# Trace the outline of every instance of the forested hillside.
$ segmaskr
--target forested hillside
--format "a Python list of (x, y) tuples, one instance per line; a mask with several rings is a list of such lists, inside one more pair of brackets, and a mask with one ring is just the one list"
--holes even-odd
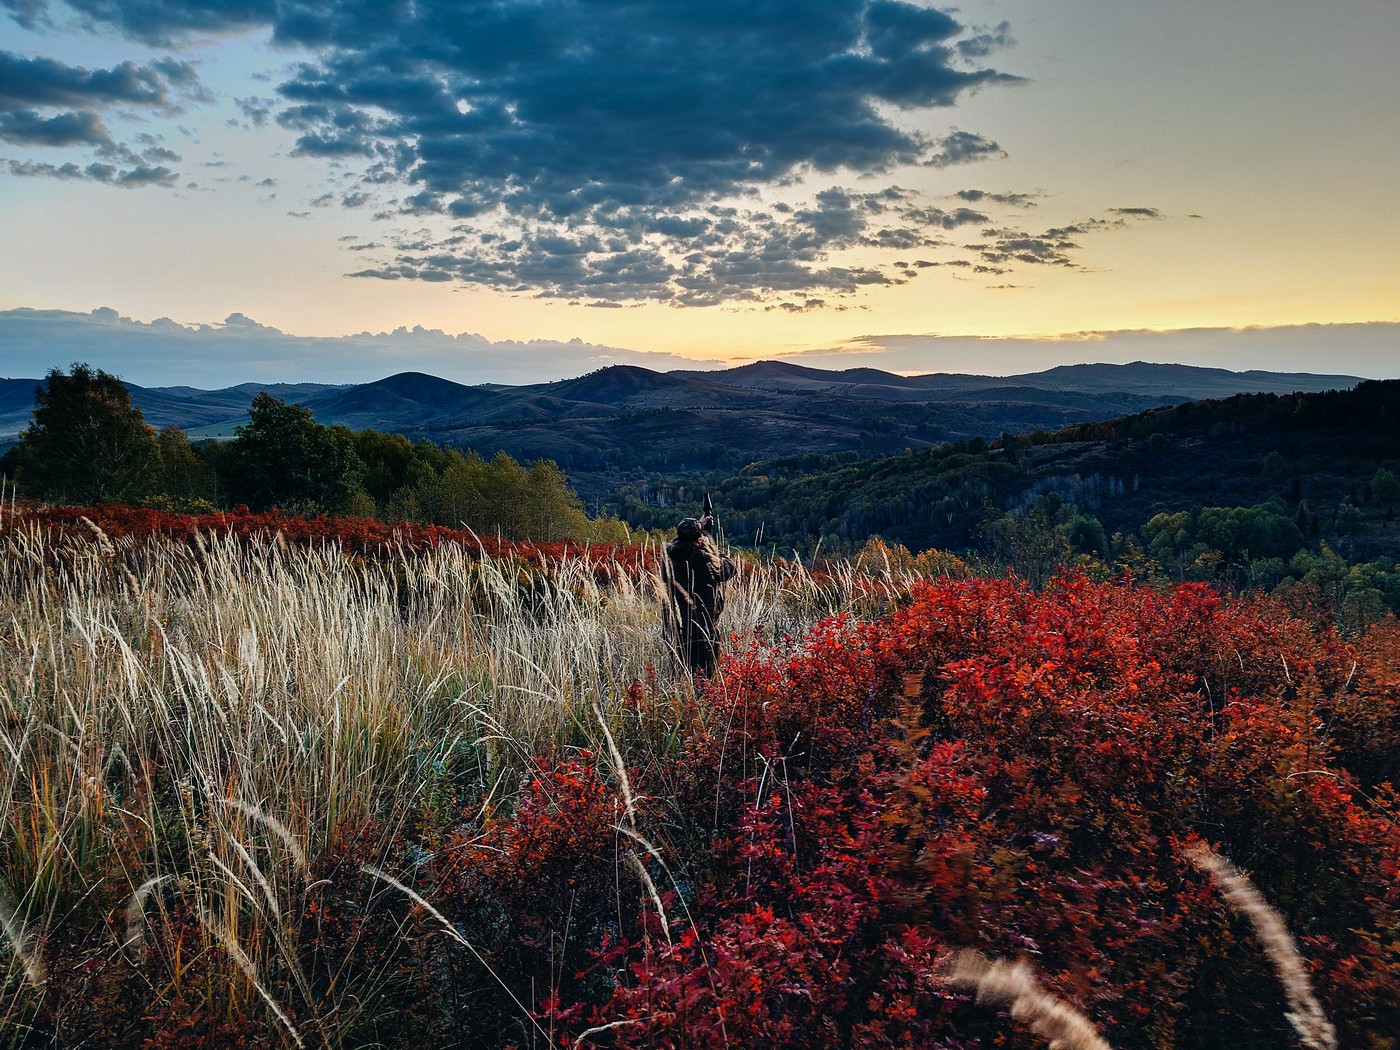
[(651, 480), (617, 489), (608, 508), (635, 525), (663, 526), (708, 490), (723, 509), (723, 525), (730, 541), (802, 553), (855, 551), (873, 534), (912, 549), (971, 551), (994, 563), (1012, 564), (1030, 578), (1043, 578), (1055, 564), (1079, 556), (1170, 576), (1271, 584), (1290, 574), (1295, 556), (1326, 551), (1352, 562), (1393, 559), (1399, 534), (1395, 521), (1400, 489), (1400, 381), (1365, 382), (1353, 390), (1279, 395), (1259, 394), (1159, 408), (1101, 423), (955, 443), (866, 460), (845, 456), (795, 456), (750, 464), (739, 470)]
[[(354, 386), (302, 385), (267, 388), (272, 397), (302, 404), (321, 425), (394, 433), (490, 458), (502, 450), (518, 461), (551, 460), (567, 472), (572, 486), (592, 506), (620, 485), (650, 482), (659, 475), (738, 470), (750, 463), (788, 455), (853, 453), (866, 458), (953, 442), (1098, 421), (1199, 398), (1257, 391), (1321, 390), (1355, 385), (1356, 377), (1216, 369), (1146, 363), (1081, 365), (1007, 377), (948, 374), (904, 376), (872, 368), (818, 369), (774, 360), (711, 372), (660, 372), (616, 364), (573, 379), (520, 386), (467, 385), (414, 371)], [(221, 390), (127, 387), (132, 403), (154, 427), (178, 426), (195, 440), (232, 438), (249, 420), (249, 402), (263, 388), (246, 384)], [(28, 425), (35, 381), (0, 380), (0, 445)]]

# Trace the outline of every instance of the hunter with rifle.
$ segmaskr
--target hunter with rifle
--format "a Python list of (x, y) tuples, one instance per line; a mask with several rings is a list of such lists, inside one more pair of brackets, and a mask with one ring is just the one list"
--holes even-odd
[(716, 523), (712, 499), (706, 494), (701, 519), (686, 517), (676, 525), (676, 538), (666, 545), (663, 572), (667, 582), (669, 619), (678, 653), (694, 675), (708, 677), (714, 674), (719, 647), (718, 620), (724, 606), (722, 584), (735, 575), (736, 568), (732, 560), (721, 553), (714, 538)]

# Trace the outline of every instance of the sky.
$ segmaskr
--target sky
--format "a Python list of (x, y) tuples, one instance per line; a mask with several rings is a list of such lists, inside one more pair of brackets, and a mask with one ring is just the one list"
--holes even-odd
[(1400, 7), (1391, 0), (1183, 0), (1167, 5), (1118, 0), (971, 0), (954, 7), (902, 0), (88, 0), (0, 0), (0, 376), (34, 376), (81, 359), (142, 384), (365, 380), (412, 368), (467, 382), (557, 379), (616, 362), (667, 368), (781, 358), (825, 366), (1008, 375), (1075, 361), (1156, 361), (1400, 378), (1400, 70)]

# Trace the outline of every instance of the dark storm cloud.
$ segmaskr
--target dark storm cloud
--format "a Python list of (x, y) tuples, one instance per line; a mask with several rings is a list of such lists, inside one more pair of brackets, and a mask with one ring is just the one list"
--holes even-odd
[[(12, 173), (104, 182), (119, 186), (173, 185), (174, 174), (160, 162), (178, 162), (178, 154), (157, 144), (157, 137), (141, 132), (133, 141), (145, 147), (141, 152), (115, 140), (100, 112), (136, 112), (179, 113), (184, 102), (208, 99), (191, 64), (173, 59), (161, 59), (142, 65), (128, 61), (106, 69), (89, 69), (41, 57), (31, 58), (0, 50), (0, 139), (14, 144), (47, 147), (86, 147), (95, 149), (100, 160), (85, 167), (75, 164), (19, 161), (10, 163)], [(121, 170), (109, 162), (128, 166)]]
[(956, 131), (939, 141), (937, 150), (927, 157), (922, 163), (935, 167), (943, 167), (982, 160), (1006, 157), (1006, 152), (997, 143), (977, 134), (963, 131)]
[(645, 207), (621, 208), (610, 213), (608, 225), (563, 229), (551, 223), (518, 223), (507, 232), (460, 223), (447, 238), (408, 236), (396, 238), (393, 257), (356, 271), (354, 276), (388, 279), (452, 279), (521, 294), (539, 294), (573, 300), (658, 301), (682, 305), (715, 305), (730, 302), (768, 302), (776, 297), (814, 291), (847, 296), (866, 286), (904, 283), (904, 267), (842, 266), (830, 263), (831, 252), (854, 248), (907, 249), (940, 247), (944, 242), (928, 233), (930, 225), (949, 226), (970, 220), (929, 208), (908, 191), (892, 188), (864, 194), (832, 186), (801, 206), (781, 205), (768, 210), (712, 205), (688, 214), (655, 214)]
[(256, 97), (256, 96), (245, 98), (233, 98), (234, 103), (247, 122), (254, 127), (262, 127), (267, 125), (270, 117), (277, 103), (275, 99)]
[[(1007, 27), (968, 28), (947, 12), (905, 0), (636, 0), (627, 3), (501, 0), (494, 3), (258, 0), (70, 0), (69, 5), (95, 29), (158, 45), (271, 26), (274, 43), (311, 55), (277, 89), (281, 106), (275, 113), (260, 100), (237, 100), (250, 125), (273, 120), (296, 135), (295, 153), (356, 165), (366, 185), (401, 186), (398, 213), (469, 221), (471, 230), (365, 272), (430, 280), (454, 279), (534, 294), (707, 302), (791, 289), (838, 292), (903, 278), (873, 268), (832, 266), (827, 253), (860, 246), (911, 248), (934, 243), (917, 218), (884, 212), (863, 193), (817, 201), (797, 215), (765, 210), (755, 202), (763, 193), (810, 178), (847, 182), (918, 164), (945, 166), (1003, 155), (999, 145), (968, 131), (937, 138), (916, 129), (901, 115), (950, 105), (977, 86), (1016, 80), (985, 65), (987, 57), (1009, 41)], [(0, 0), (18, 20), (38, 23), (49, 8), (36, 0)], [(724, 216), (710, 209), (737, 199), (747, 206)], [(941, 214), (932, 227), (950, 228)]]
[(906, 216), (922, 225), (935, 226), (948, 230), (964, 225), (984, 224), (990, 221), (988, 216), (982, 212), (967, 208), (959, 208), (951, 212), (935, 207), (923, 207), (906, 212)]
[(1039, 194), (1017, 193), (991, 193), (978, 189), (967, 189), (957, 192), (957, 197), (970, 203), (979, 203), (984, 201), (1011, 206), (1028, 208), (1036, 206)]
[(987, 231), (997, 237), (991, 244), (968, 245), (980, 254), (983, 259), (992, 264), (1021, 263), (1035, 265), (1052, 265), (1070, 267), (1075, 265), (1069, 253), (1079, 248), (1079, 244), (1063, 239), (1018, 235), (1008, 235), (1006, 231)]
[(149, 163), (165, 162), (178, 163), (182, 161), (182, 156), (176, 152), (167, 148), (154, 146), (141, 151), (140, 155), (143, 160)]
[(983, 242), (965, 245), (966, 249), (974, 253), (986, 268), (984, 272), (1003, 273), (1016, 264), (1057, 266), (1074, 269), (1080, 267), (1072, 254), (1082, 247), (1075, 238), (1094, 233), (1126, 227), (1132, 220), (1161, 218), (1161, 212), (1156, 208), (1139, 207), (1135, 208), (1109, 208), (1108, 213), (1112, 218), (1090, 218), (1065, 226), (1048, 229), (1037, 235), (1010, 228), (990, 228), (982, 230)]
[[(689, 307), (741, 303), (775, 304), (783, 310), (802, 299), (838, 299), (872, 286), (902, 284), (935, 267), (948, 267), (983, 276), (999, 276), (1021, 267), (1054, 266), (1078, 270), (1083, 237), (1124, 227), (1146, 214), (1121, 215), (1115, 210), (1065, 226), (1033, 232), (1008, 225), (992, 225), (989, 213), (970, 208), (942, 209), (911, 191), (895, 187), (860, 193), (838, 186), (817, 193), (809, 203), (745, 207), (717, 204), (687, 212), (656, 213), (643, 206), (612, 209), (607, 224), (580, 223), (566, 228), (554, 223), (521, 221), (491, 228), (464, 221), (443, 238), (422, 230), (387, 238), (388, 252), (351, 275), (388, 280), (460, 281), (516, 294), (563, 298), (572, 301), (662, 302)], [(921, 254), (914, 262), (844, 266), (834, 262), (834, 252), (863, 248)], [(956, 246), (941, 234), (967, 226), (981, 226), (981, 241)], [(1022, 208), (1029, 194), (979, 195), (988, 204), (1001, 195)], [(356, 250), (379, 249), (379, 242)]]
[(44, 177), (65, 180), (98, 182), (121, 188), (138, 188), (154, 185), (169, 187), (174, 185), (178, 174), (165, 167), (140, 164), (124, 170), (115, 165), (96, 161), (84, 167), (71, 162), (59, 165), (43, 162), (10, 160), (8, 166), (11, 175), (19, 177)]
[(47, 177), (66, 180), (80, 180), (93, 178), (78, 165), (71, 162), (58, 165), (28, 161), (20, 161), (10, 160), (8, 166), (11, 175), (19, 177)]
[(419, 4), (365, 26), (332, 8), (326, 18), (287, 18), (277, 27), (280, 39), (325, 50), (279, 89), (294, 105), (278, 119), (300, 133), (298, 149), (308, 155), (369, 157), (455, 211), (499, 207), (563, 220), (612, 206), (676, 207), (737, 193), (807, 172), (847, 168), (873, 173), (936, 155), (936, 143), (883, 115), (881, 103), (907, 109), (952, 104), (965, 89), (1004, 77), (988, 69), (966, 68), (950, 44), (962, 29), (949, 15), (910, 4), (853, 0), (780, 0), (762, 5), (647, 0), (623, 6), (509, 1), (450, 13), (443, 3)]
[(171, 87), (182, 88), (198, 84), (195, 72), (188, 63), (164, 59), (140, 67), (130, 60), (108, 69), (91, 69), (69, 65), (44, 57), (28, 58), (7, 51), (0, 51), (0, 107), (101, 107), (123, 104), (145, 107), (172, 107)]
[(970, 37), (959, 41), (956, 47), (966, 59), (985, 58), (994, 51), (1008, 46), (1013, 43), (1009, 21), (1003, 21), (993, 28), (983, 30)]
[[(826, 309), (829, 305), (824, 299), (808, 299), (787, 301), (764, 307), (765, 311), (781, 310), (790, 313), (802, 313)], [(835, 309), (844, 309), (839, 306)]]
[(21, 109), (17, 110), (0, 111), (0, 140), (17, 144), (46, 146), (103, 145), (111, 143), (111, 135), (95, 112), (66, 112), (47, 118), (33, 110)]
[(115, 172), (110, 180), (113, 184), (123, 188), (134, 188), (151, 185), (173, 186), (178, 174), (163, 166), (139, 165), (133, 169)]
[[(171, 46), (199, 36), (225, 33), (270, 23), (275, 16), (276, 3), (257, 0), (185, 0), (66, 0), (66, 7), (75, 11), (86, 26), (95, 31), (115, 29), (130, 38), (155, 46)], [(48, 0), (0, 0), (0, 6), (9, 11), (16, 22), (28, 29), (54, 28), (56, 20), (49, 13), (57, 6)]]

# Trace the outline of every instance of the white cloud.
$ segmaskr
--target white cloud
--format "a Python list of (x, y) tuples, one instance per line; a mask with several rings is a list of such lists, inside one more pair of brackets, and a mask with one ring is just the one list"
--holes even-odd
[(5, 347), (5, 371), (11, 378), (36, 378), (80, 360), (143, 386), (188, 385), (210, 389), (247, 382), (366, 382), (404, 371), (421, 371), (466, 384), (491, 382), (525, 384), (572, 377), (612, 364), (635, 364), (658, 370), (704, 366), (708, 363), (668, 354), (643, 352), (570, 340), (491, 341), (475, 333), (454, 334), (418, 327), (334, 337), (305, 337), (284, 333), (237, 312), (220, 324), (182, 324), (165, 317), (142, 323), (105, 306), (89, 313), (24, 308), (0, 311), (0, 344)]

